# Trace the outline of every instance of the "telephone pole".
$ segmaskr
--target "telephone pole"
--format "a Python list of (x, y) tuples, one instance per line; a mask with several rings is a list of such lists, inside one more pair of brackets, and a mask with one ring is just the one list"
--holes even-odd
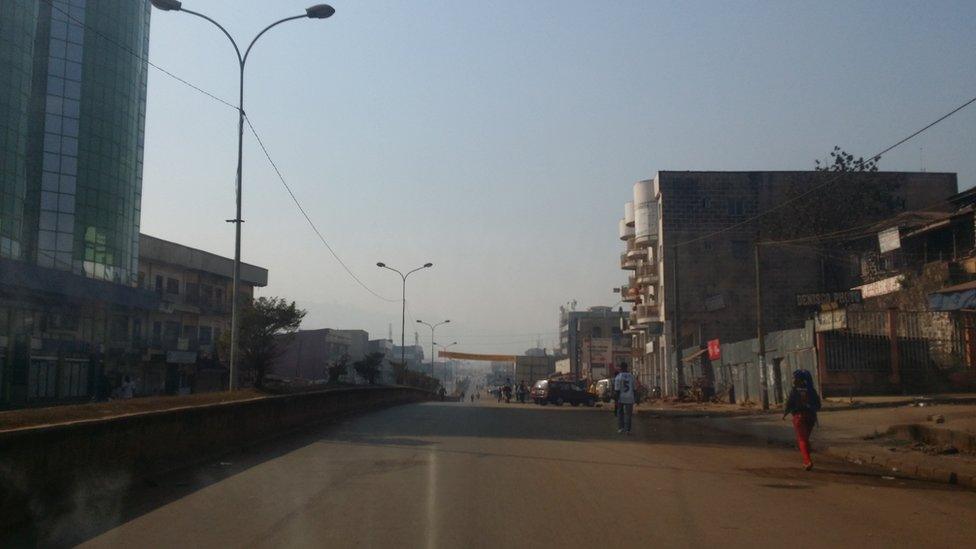
[(756, 296), (756, 311), (757, 325), (758, 355), (761, 379), (761, 388), (762, 410), (769, 410), (768, 377), (765, 356), (765, 347), (763, 323), (762, 289), (761, 278), (761, 267), (760, 244), (757, 234), (757, 239), (755, 245), (755, 274)]
[(682, 362), (681, 337), (680, 301), (679, 282), (678, 247), (676, 244), (673, 248), (673, 263), (672, 271), (673, 275), (674, 301), (672, 326), (674, 335), (674, 346), (675, 366), (677, 389), (676, 396), (680, 395), (684, 382), (683, 366)]

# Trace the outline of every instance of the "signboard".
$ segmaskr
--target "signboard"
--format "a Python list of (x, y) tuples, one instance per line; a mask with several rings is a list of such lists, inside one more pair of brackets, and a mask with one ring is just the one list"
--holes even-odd
[(593, 367), (600, 365), (607, 365), (612, 364), (613, 359), (612, 352), (612, 339), (608, 338), (591, 338), (587, 345), (588, 357), (590, 366)]
[(853, 288), (861, 291), (863, 298), (869, 298), (896, 292), (901, 290), (902, 275), (898, 275)]
[(194, 351), (167, 351), (166, 356), (166, 362), (172, 364), (195, 364), (197, 360), (197, 353)]
[(817, 314), (815, 330), (819, 332), (843, 329), (847, 327), (846, 310), (842, 309), (828, 311), (822, 311)]
[(801, 294), (796, 294), (797, 306), (801, 307), (825, 305), (834, 303), (840, 305), (858, 304), (862, 302), (862, 294), (861, 290), (857, 289), (853, 290), (838, 292), (832, 292)]
[(722, 309), (726, 307), (724, 296), (723, 294), (713, 294), (706, 297), (704, 301), (704, 306), (706, 311), (714, 311)]
[(880, 252), (885, 253), (900, 248), (900, 235), (898, 227), (893, 227), (879, 232), (878, 235)]
[(720, 339), (712, 339), (707, 342), (708, 355), (709, 359), (713, 361), (721, 359), (721, 354)]

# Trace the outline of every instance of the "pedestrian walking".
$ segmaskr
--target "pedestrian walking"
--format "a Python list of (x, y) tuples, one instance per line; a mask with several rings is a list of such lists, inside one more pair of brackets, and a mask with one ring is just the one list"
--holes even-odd
[(635, 391), (636, 381), (633, 375), (628, 371), (629, 367), (625, 362), (621, 362), (619, 366), (619, 372), (614, 379), (613, 385), (617, 416), (618, 429), (618, 433), (623, 433), (630, 434), (631, 429), (633, 409), (635, 401)]
[(786, 402), (783, 417), (784, 421), (788, 414), (792, 414), (792, 420), (795, 432), (797, 444), (802, 456), (804, 469), (810, 471), (813, 466), (810, 454), (810, 444), (809, 439), (812, 431), (817, 422), (817, 413), (821, 407), (821, 400), (814, 387), (811, 372), (801, 369), (793, 372), (793, 387)]

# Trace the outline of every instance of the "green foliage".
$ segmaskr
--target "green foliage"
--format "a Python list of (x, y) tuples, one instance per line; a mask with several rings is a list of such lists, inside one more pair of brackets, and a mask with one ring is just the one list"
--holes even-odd
[(385, 353), (375, 352), (367, 355), (362, 359), (353, 363), (353, 367), (358, 374), (367, 380), (368, 384), (375, 384), (376, 380), (380, 373), (381, 366), (385, 357)]
[(409, 370), (404, 364), (397, 361), (389, 360), (394, 372), (396, 383), (400, 385), (404, 385), (416, 387), (432, 391), (436, 391), (440, 384), (438, 380), (425, 374)]
[(838, 233), (859, 227), (874, 220), (879, 220), (903, 209), (904, 205), (896, 193), (902, 182), (892, 174), (878, 174), (878, 158), (863, 159), (834, 146), (828, 163), (815, 162), (815, 171), (821, 174), (798, 174), (799, 179), (786, 189), (782, 201), (789, 203), (763, 219), (761, 229), (763, 240), (781, 240), (801, 238), (811, 238), (805, 245), (818, 246), (842, 246)]
[[(243, 303), (240, 309), (238, 347), (241, 372), (250, 372), (254, 377), (255, 387), (262, 388), (267, 368), (281, 353), (284, 347), (294, 336), (306, 314), (305, 310), (297, 308), (294, 301), (290, 302), (278, 297), (261, 297), (256, 300)], [(225, 333), (220, 342), (221, 356), (229, 356), (229, 333)]]
[(866, 160), (862, 157), (855, 159), (853, 155), (835, 146), (833, 150), (829, 155), (831, 159), (830, 163), (821, 164), (820, 160), (815, 160), (815, 171), (838, 172), (878, 172), (878, 167), (877, 163), (881, 157), (876, 157)]
[(328, 366), (327, 373), (328, 371), (328, 384), (335, 384), (339, 382), (340, 377), (348, 373), (348, 366), (350, 359), (349, 354), (344, 354), (334, 363)]

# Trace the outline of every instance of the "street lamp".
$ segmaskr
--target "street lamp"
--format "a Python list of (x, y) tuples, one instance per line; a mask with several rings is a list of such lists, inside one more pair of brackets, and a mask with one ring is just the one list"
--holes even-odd
[(233, 271), (232, 310), (232, 320), (229, 365), (229, 390), (235, 389), (235, 369), (237, 358), (237, 350), (239, 323), (239, 304), (241, 249), (242, 201), (242, 157), (244, 126), (244, 71), (247, 58), (252, 48), (259, 38), (272, 28), (284, 22), (305, 18), (314, 19), (325, 19), (332, 16), (335, 12), (334, 8), (325, 4), (318, 4), (307, 8), (305, 14), (288, 17), (270, 24), (255, 36), (242, 55), (237, 43), (225, 28), (209, 16), (184, 8), (179, 0), (150, 0), (152, 5), (162, 11), (178, 11), (197, 16), (215, 25), (231, 42), (236, 52), (239, 63), (239, 99), (238, 150), (236, 180), (236, 217), (227, 221), (235, 224), (235, 253)]
[(432, 325), (432, 324), (425, 322), (421, 320), (417, 320), (416, 322), (428, 326), (431, 330), (431, 377), (434, 378), (434, 336), (436, 327), (450, 322), (450, 320), (445, 320), (441, 322)]
[[(446, 345), (442, 345), (434, 343), (440, 350), (442, 354), (446, 352), (448, 348), (458, 344), (458, 342), (456, 341)], [(445, 360), (445, 378), (448, 374), (447, 364), (449, 363)], [(456, 384), (457, 375), (455, 371), (451, 376)], [(453, 367), (451, 370), (453, 371)]]
[(429, 262), (404, 274), (400, 271), (394, 268), (388, 266), (382, 262), (378, 262), (376, 267), (384, 268), (397, 273), (402, 279), (402, 305), (401, 328), (401, 365), (406, 369), (405, 354), (405, 296), (406, 280), (409, 275), (420, 270), (432, 267), (434, 265)]

